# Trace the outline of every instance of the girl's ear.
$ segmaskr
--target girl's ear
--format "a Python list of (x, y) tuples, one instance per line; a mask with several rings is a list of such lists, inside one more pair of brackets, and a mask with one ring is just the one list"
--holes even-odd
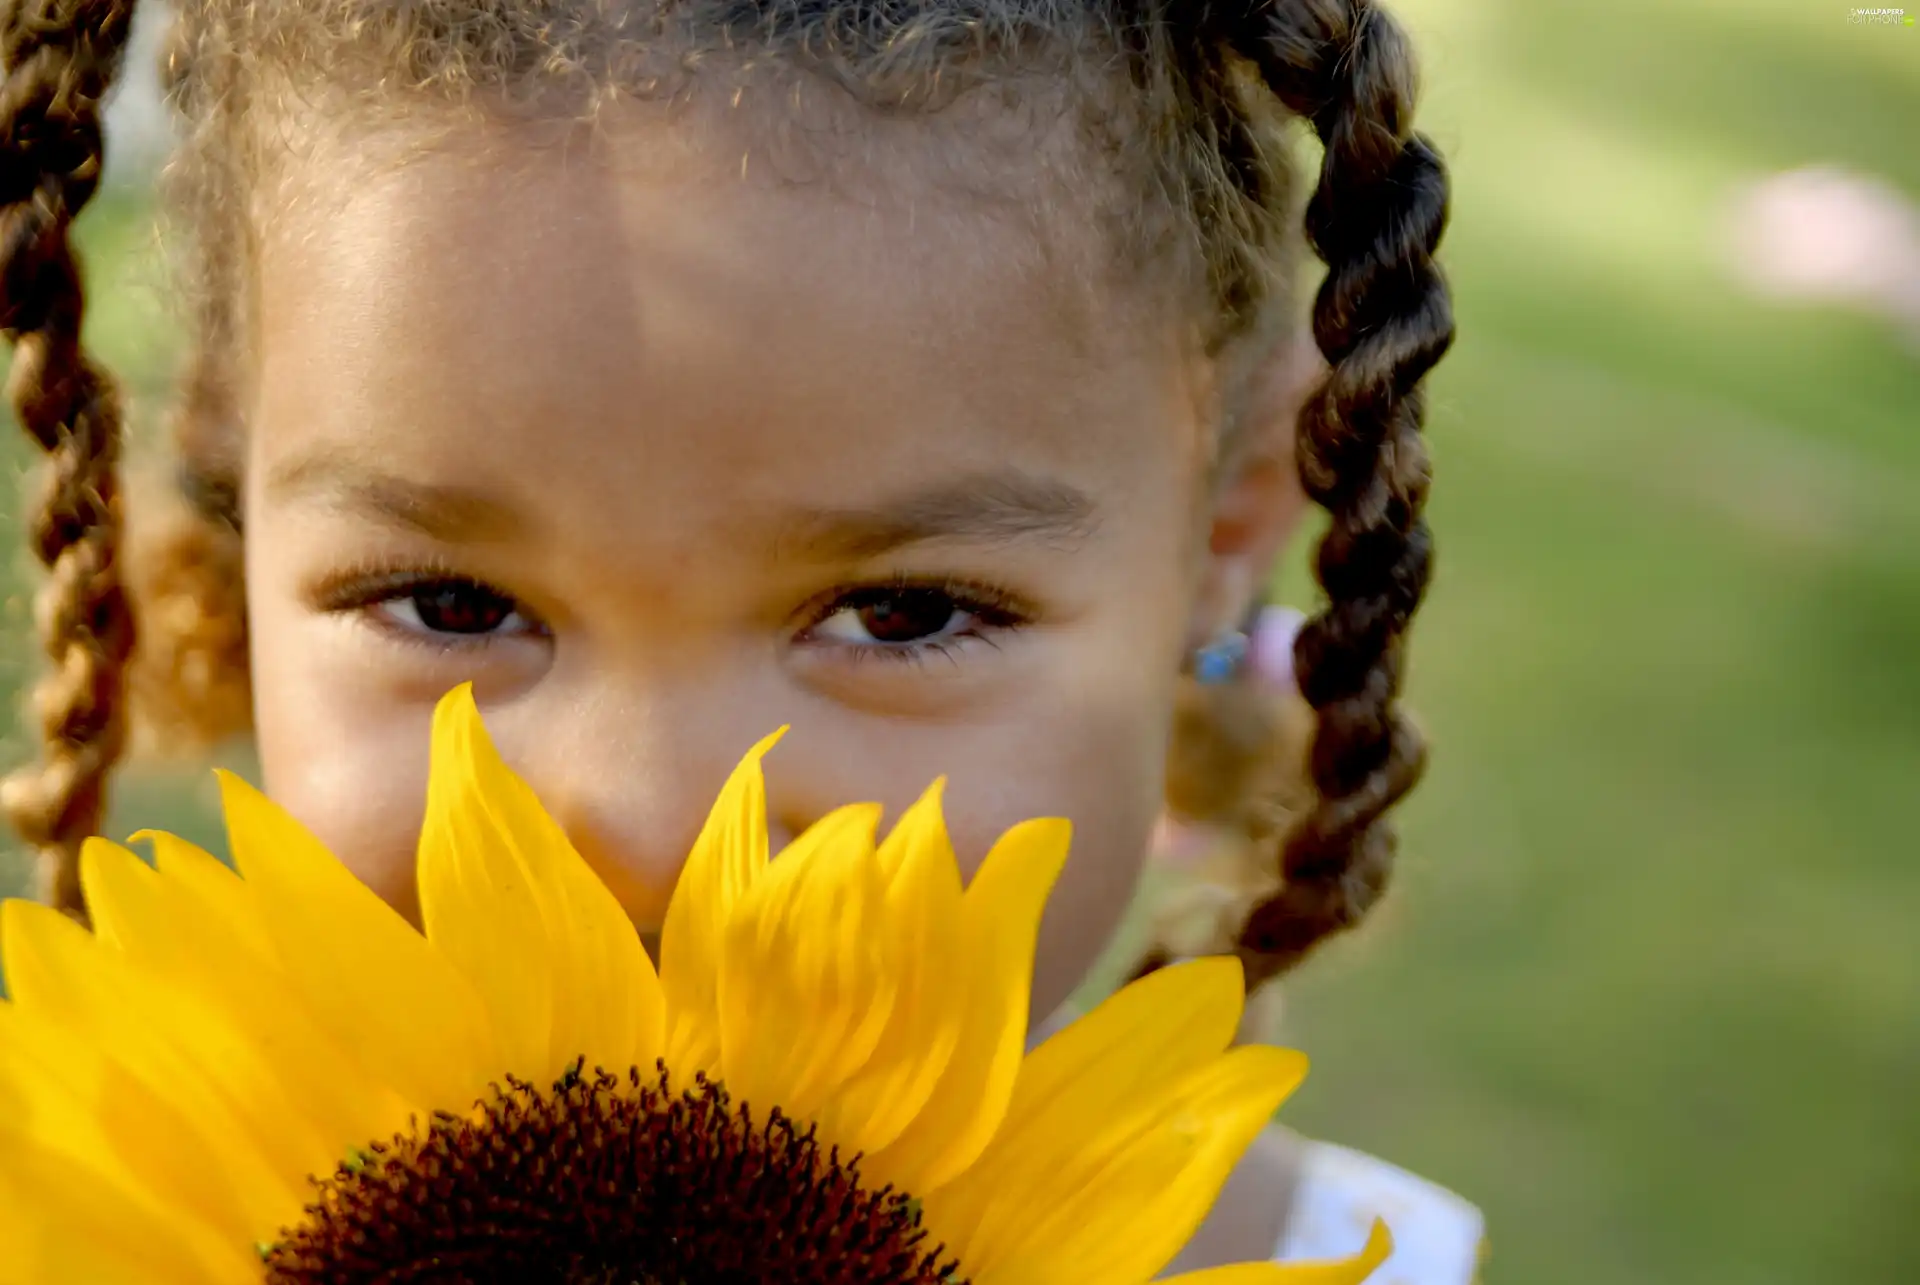
[(1301, 484), (1295, 454), (1296, 418), (1308, 392), (1325, 372), (1324, 362), (1308, 336), (1301, 334), (1277, 344), (1252, 377), (1249, 396), (1236, 424), (1233, 454), (1225, 459), (1225, 471), (1215, 486), (1200, 579), (1188, 632), (1193, 646), (1202, 645), (1226, 629), (1236, 627), (1264, 590), (1272, 566), (1297, 529), (1309, 504)]

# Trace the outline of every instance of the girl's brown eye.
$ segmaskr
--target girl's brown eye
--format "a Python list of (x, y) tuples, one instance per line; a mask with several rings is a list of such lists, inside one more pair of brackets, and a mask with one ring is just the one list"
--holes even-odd
[(966, 614), (949, 593), (933, 588), (902, 587), (862, 591), (848, 597), (842, 608), (868, 637), (862, 641), (886, 644), (912, 643), (950, 630)]
[(1032, 615), (1016, 606), (1003, 591), (987, 586), (955, 581), (936, 581), (923, 584), (908, 582), (876, 583), (837, 590), (818, 612), (815, 623), (802, 635), (804, 643), (834, 646), (847, 659), (881, 658), (918, 661), (935, 654), (952, 657), (963, 646), (977, 640), (996, 646), (995, 638), (1030, 623)]
[(442, 581), (421, 584), (391, 598), (386, 605), (387, 612), (399, 623), (428, 633), (474, 636), (492, 634), (516, 622), (520, 614), (513, 599), (477, 583), (461, 581)]

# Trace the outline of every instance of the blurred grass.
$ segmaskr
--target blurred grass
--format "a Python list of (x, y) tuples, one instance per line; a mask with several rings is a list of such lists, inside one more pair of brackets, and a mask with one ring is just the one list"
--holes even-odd
[(1431, 776), (1409, 807), (1400, 882), (1380, 924), (1291, 983), (1288, 1020), (1317, 1063), (1290, 1121), (1429, 1173), (1483, 1203), (1493, 1232), (1487, 1283), (1751, 1285), (1920, 1281), (1920, 947), (1920, 844), (1912, 837), (1920, 787), (1920, 362), (1881, 327), (1843, 315), (1761, 308), (1727, 285), (1721, 255), (1723, 204), (1739, 181), (1803, 163), (1837, 161), (1886, 175), (1920, 198), (1920, 32), (1848, 25), (1841, 5), (1402, 0), (1429, 68), (1426, 124), (1453, 159), (1457, 198), (1447, 257), (1457, 286), (1463, 339), (1436, 383), (1438, 582), (1415, 647), (1415, 695), (1437, 747)]
[[(1835, 313), (1765, 309), (1730, 288), (1720, 265), (1721, 205), (1739, 180), (1799, 164), (1837, 160), (1884, 174), (1920, 197), (1920, 29), (1849, 26), (1842, 5), (1657, 0), (1400, 0), (1429, 68), (1425, 123), (1452, 159), (1458, 196), (1448, 250), (1463, 332), (1433, 391), (1441, 573), (1415, 647), (1415, 697), (1437, 745), (1432, 775), (1409, 807), (1397, 892), (1368, 929), (1290, 982), (1288, 1018), (1317, 1071), (1287, 1114), (1295, 1126), (1373, 1151), (1466, 1192), (1488, 1211), (1494, 1244), (1486, 1285), (1904, 1285), (1920, 1279), (1920, 847), (1912, 836), (1920, 782), (1920, 362), (1876, 324)], [(93, 333), (150, 421), (172, 352), (140, 204), (124, 197), (105, 201), (84, 227), (100, 292)], [(116, 830), (156, 823), (207, 834), (204, 793), (166, 777), (130, 777), (118, 793)], [(30, 663), (24, 644), (0, 651), (0, 683), (17, 684)]]

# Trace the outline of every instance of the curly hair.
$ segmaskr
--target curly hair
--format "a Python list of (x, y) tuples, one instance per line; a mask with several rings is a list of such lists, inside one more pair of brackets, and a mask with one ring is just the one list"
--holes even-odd
[[(1301, 410), (1296, 441), (1301, 483), (1331, 520), (1316, 555), (1325, 601), (1295, 644), (1300, 690), (1313, 714), (1302, 799), (1268, 800), (1278, 778), (1248, 764), (1288, 762), (1287, 726), (1246, 690), (1182, 695), (1169, 755), (1171, 801), (1233, 817), (1257, 834), (1262, 891), (1217, 948), (1237, 950), (1256, 985), (1361, 918), (1385, 889), (1395, 848), (1387, 813), (1421, 775), (1425, 746), (1398, 706), (1408, 628), (1432, 564), (1421, 382), (1452, 342), (1450, 295), (1434, 257), (1447, 213), (1447, 173), (1432, 144), (1411, 128), (1416, 72), (1403, 30), (1372, 0), (182, 0), (166, 77), (185, 130), (172, 193), (196, 252), (195, 348), (176, 425), (181, 491), (193, 515), (142, 568), (142, 672), (193, 695), (169, 705), (180, 721), (210, 713), (215, 734), (245, 722), (244, 610), (238, 573), (241, 416), (234, 390), (248, 332), (250, 189), (272, 163), (270, 131), (292, 101), (369, 114), (428, 97), (467, 111), (535, 111), (678, 93), (710, 76), (770, 73), (822, 81), (878, 115), (932, 118), (973, 92), (1066, 107), (1093, 190), (1112, 189), (1099, 226), (1119, 242), (1116, 262), (1162, 264), (1201, 318), (1207, 346), (1229, 372), (1256, 370), (1293, 323), (1288, 287), (1302, 242), (1326, 265), (1310, 318), (1326, 371)], [(35, 524), (39, 551), (54, 573), (40, 621), (58, 672), (42, 693), (47, 762), (7, 796), (10, 809), (52, 867), (51, 895), (73, 906), (73, 847), (97, 817), (103, 776), (120, 746), (120, 678), (132, 641), (114, 560), (118, 523), (112, 468), (119, 428), (104, 381), (76, 347), (81, 293), (64, 232), (99, 175), (98, 103), (126, 35), (129, 0), (18, 0), (7, 8), (6, 328), (19, 337), (13, 393), (29, 432), (50, 452), (59, 481)], [(1286, 129), (1303, 120), (1320, 143), (1319, 171), (1300, 218)], [(1216, 468), (1234, 460), (1240, 416), (1225, 406)]]

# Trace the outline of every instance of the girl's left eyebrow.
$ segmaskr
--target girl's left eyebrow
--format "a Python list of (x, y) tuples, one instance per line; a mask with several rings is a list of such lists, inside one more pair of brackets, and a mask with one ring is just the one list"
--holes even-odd
[(986, 543), (1033, 539), (1051, 541), (1067, 547), (1082, 543), (1098, 526), (1095, 504), (1085, 492), (1062, 481), (1010, 469), (938, 482), (870, 506), (832, 509), (802, 508), (779, 514), (773, 520), (775, 558), (798, 561), (848, 561), (874, 558), (908, 545), (941, 540)]
[(280, 462), (268, 470), (263, 494), (274, 504), (316, 500), (330, 509), (449, 544), (516, 541), (526, 537), (528, 524), (522, 511), (494, 494), (472, 488), (426, 483), (394, 474), (339, 450), (326, 448)]

